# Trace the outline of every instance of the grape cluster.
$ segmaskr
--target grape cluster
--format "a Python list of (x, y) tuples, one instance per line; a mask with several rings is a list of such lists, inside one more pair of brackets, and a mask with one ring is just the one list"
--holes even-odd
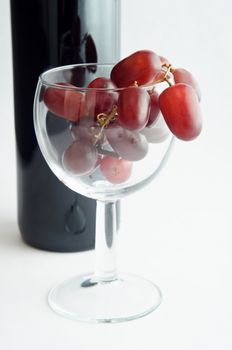
[[(57, 83), (57, 87), (46, 87), (43, 98), (48, 110), (59, 117), (65, 118), (70, 124), (70, 130), (73, 140), (72, 144), (66, 149), (62, 156), (62, 163), (65, 171), (79, 176), (93, 173), (98, 166), (104, 179), (114, 184), (119, 184), (128, 180), (132, 172), (133, 162), (140, 161), (148, 154), (149, 143), (156, 143), (164, 141), (171, 131), (178, 138), (186, 141), (195, 139), (201, 133), (202, 123), (200, 105), (201, 93), (197, 82), (190, 72), (182, 68), (174, 68), (167, 59), (149, 50), (142, 50), (136, 52), (120, 61), (113, 67), (110, 77), (99, 77), (90, 82), (85, 90), (75, 89), (73, 85), (66, 83)], [(164, 82), (168, 84), (160, 93), (156, 87)]]

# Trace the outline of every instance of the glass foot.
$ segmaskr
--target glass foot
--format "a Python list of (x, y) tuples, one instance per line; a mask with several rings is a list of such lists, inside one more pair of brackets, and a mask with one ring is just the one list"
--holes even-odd
[(110, 323), (127, 321), (139, 318), (148, 314), (157, 308), (161, 302), (161, 293), (158, 287), (148, 280), (132, 275), (125, 274), (112, 281), (102, 282), (98, 282), (93, 276), (78, 276), (62, 283), (51, 290), (48, 299), (49, 304), (54, 311), (63, 316), (68, 318), (86, 322)]

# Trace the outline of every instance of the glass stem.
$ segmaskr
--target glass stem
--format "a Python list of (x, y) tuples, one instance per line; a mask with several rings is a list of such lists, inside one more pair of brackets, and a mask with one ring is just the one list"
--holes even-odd
[(97, 201), (96, 220), (96, 227), (95, 250), (95, 268), (94, 277), (98, 280), (96, 281), (105, 282), (114, 280), (117, 278), (116, 259), (116, 244), (117, 222), (117, 202)]

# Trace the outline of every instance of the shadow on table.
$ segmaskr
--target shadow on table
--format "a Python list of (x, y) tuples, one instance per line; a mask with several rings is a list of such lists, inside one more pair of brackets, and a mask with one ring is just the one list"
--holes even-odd
[(25, 247), (26, 245), (23, 241), (20, 234), (18, 227), (17, 222), (4, 220), (0, 220), (0, 246), (12, 247), (19, 248)]

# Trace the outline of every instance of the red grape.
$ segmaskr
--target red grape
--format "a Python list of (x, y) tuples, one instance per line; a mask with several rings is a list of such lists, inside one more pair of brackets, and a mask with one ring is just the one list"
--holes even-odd
[(161, 64), (162, 65), (166, 65), (164, 64), (169, 65), (170, 65), (170, 64), (169, 60), (165, 57), (163, 56), (159, 56)]
[(121, 125), (127, 129), (131, 130), (135, 130), (139, 131), (145, 127), (148, 121), (150, 109), (150, 99), (149, 95), (145, 89), (137, 87), (131, 87), (124, 89), (120, 92), (118, 102), (118, 121)]
[(88, 141), (94, 144), (94, 141), (95, 143), (100, 132), (101, 128), (97, 122), (92, 119), (94, 118), (84, 117), (86, 118), (82, 118), (80, 122), (71, 126), (71, 132), (74, 139), (78, 139)]
[(126, 87), (133, 86), (136, 81), (138, 85), (143, 85), (148, 83), (152, 81), (156, 75), (161, 69), (161, 64), (160, 59), (158, 55), (152, 51), (146, 50), (142, 50), (136, 52), (122, 60), (114, 66), (111, 72), (111, 78), (114, 83), (119, 87)]
[(119, 126), (114, 127), (110, 127), (105, 129), (105, 133), (108, 141), (117, 154), (126, 160), (135, 161), (139, 160), (145, 157), (148, 151), (148, 144), (144, 135), (140, 134), (139, 132), (127, 130)]
[(132, 170), (132, 162), (131, 162), (127, 160), (117, 158), (110, 156), (105, 156), (102, 160), (100, 166), (100, 168), (103, 174), (108, 181), (114, 184), (119, 184), (124, 182), (128, 180), (131, 174)]
[(99, 77), (95, 79), (88, 84), (88, 88), (98, 88), (111, 89), (115, 89), (116, 87), (114, 83), (108, 78), (103, 77)]
[(201, 113), (199, 102), (196, 94), (194, 89), (190, 86), (186, 84), (180, 83), (175, 85), (171, 86), (166, 89), (160, 94), (159, 101), (160, 108), (166, 122), (169, 128), (175, 136), (183, 140), (191, 140), (195, 138), (200, 134), (202, 126), (202, 122)]
[(170, 133), (170, 131), (165, 122), (162, 115), (160, 115), (160, 116), (152, 126), (153, 127), (145, 127), (141, 132), (146, 138), (147, 142), (152, 143), (158, 143), (162, 142), (166, 140)]
[(92, 81), (88, 86), (88, 88), (94, 89), (92, 90), (87, 91), (86, 96), (86, 104), (87, 114), (90, 116), (96, 117), (98, 114), (102, 113), (109, 114), (111, 111), (114, 105), (117, 103), (118, 93), (114, 91), (112, 91), (109, 89), (115, 89), (116, 87), (114, 83), (109, 79), (103, 77), (99, 77)]
[(160, 71), (160, 73), (159, 71), (155, 77), (155, 82), (160, 82), (164, 81), (165, 73), (167, 73), (163, 70)]
[(65, 170), (75, 175), (85, 175), (91, 172), (95, 167), (98, 160), (98, 153), (96, 149), (91, 143), (87, 142), (79, 141), (75, 141), (67, 148), (63, 155), (62, 161)]
[(151, 94), (150, 95), (150, 110), (148, 120), (146, 127), (151, 126), (155, 123), (158, 117), (160, 111), (159, 104), (159, 93), (158, 95), (157, 91), (153, 90)]
[[(74, 85), (63, 83), (56, 83), (64, 88), (56, 88), (50, 87), (45, 90), (44, 97), (44, 102), (47, 107), (51, 112), (60, 117), (67, 119), (71, 121), (75, 121), (80, 118), (83, 114), (84, 110), (84, 94), (78, 91), (68, 89), (69, 85), (71, 87)], [(68, 86), (66, 90), (64, 86)]]
[(194, 88), (197, 94), (199, 101), (201, 100), (201, 95), (200, 88), (197, 81), (191, 73), (185, 69), (181, 68), (178, 68), (174, 70), (173, 74), (175, 83), (184, 83), (189, 85), (193, 88)]

